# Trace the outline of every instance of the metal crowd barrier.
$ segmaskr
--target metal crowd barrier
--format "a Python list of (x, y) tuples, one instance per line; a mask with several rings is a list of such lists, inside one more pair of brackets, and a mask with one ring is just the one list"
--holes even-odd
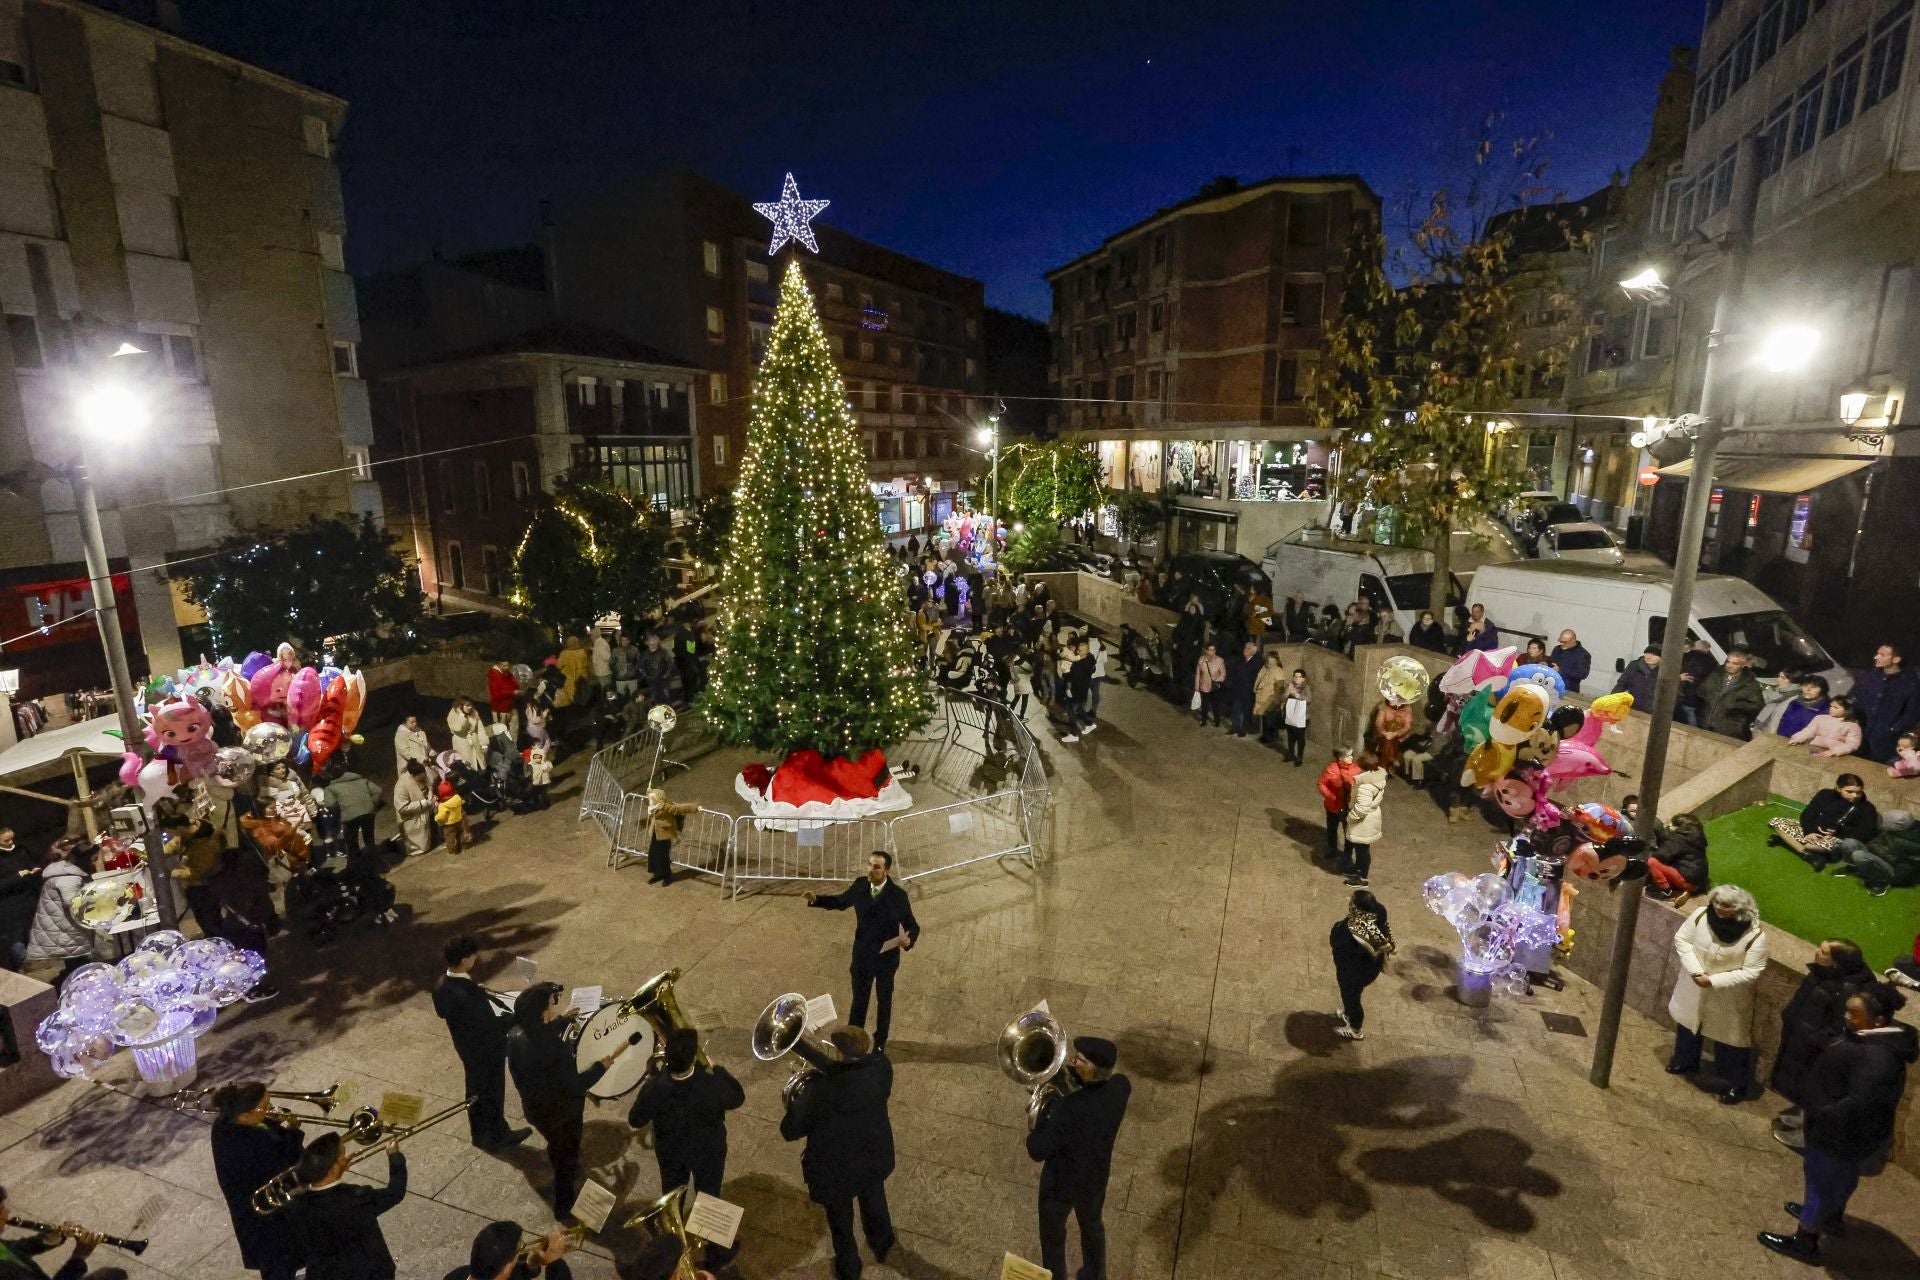
[[(801, 881), (840, 884), (864, 875), (869, 854), (882, 848), (893, 855), (900, 880), (911, 880), (997, 858), (1019, 856), (1031, 867), (1045, 847), (1051, 812), (1050, 788), (1033, 734), (1006, 706), (967, 693), (939, 690), (944, 728), (933, 731), (948, 746), (968, 747), (962, 736), (970, 729), (979, 733), (980, 755), (994, 757), (1005, 741), (1021, 760), (1018, 780), (1000, 791), (894, 817), (845, 820), (764, 818), (703, 808), (685, 821), (672, 858), (676, 867), (718, 879), (723, 890), (736, 897), (747, 882)], [(593, 818), (609, 838), (608, 866), (618, 868), (645, 857), (652, 837), (644, 785), (656, 744), (650, 729), (605, 747), (590, 760), (579, 817)]]

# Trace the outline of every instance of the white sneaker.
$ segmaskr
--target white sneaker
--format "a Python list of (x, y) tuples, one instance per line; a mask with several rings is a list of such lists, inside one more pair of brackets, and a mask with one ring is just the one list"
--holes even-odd
[(1090, 723), (1082, 729), (1082, 734), (1088, 734), (1094, 731), (1099, 726)]
[(1068, 734), (1063, 736), (1061, 740), (1066, 743), (1077, 743), (1080, 739), (1078, 735), (1074, 734)]
[(1364, 1039), (1364, 1032), (1353, 1028), (1344, 1024), (1334, 1029), (1337, 1036), (1352, 1041), (1359, 1041)]

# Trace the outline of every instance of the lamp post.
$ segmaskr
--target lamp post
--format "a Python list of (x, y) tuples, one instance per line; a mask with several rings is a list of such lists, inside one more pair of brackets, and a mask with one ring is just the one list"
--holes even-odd
[[(143, 735), (135, 706), (135, 688), (128, 664), (113, 581), (89, 465), (88, 439), (121, 440), (144, 429), (148, 415), (146, 405), (125, 379), (112, 375), (120, 371), (111, 362), (147, 353), (125, 341), (102, 362), (102, 380), (81, 393), (78, 404), (79, 439), (68, 476), (78, 517), (96, 622), (105, 654), (123, 741), (128, 750), (135, 750)], [(145, 826), (147, 866), (160, 928), (175, 929), (178, 923), (160, 833), (150, 819)]]
[(998, 489), (998, 473), (999, 451), (998, 432), (1001, 413), (997, 410), (988, 415), (987, 426), (980, 428), (976, 436), (977, 443), (988, 447), (991, 460), (990, 506), (996, 531), (999, 524)]
[[(1736, 167), (1736, 189), (1722, 246), (1723, 272), (1707, 339), (1698, 412), (1682, 420), (1693, 433), (1692, 467), (1681, 524), (1659, 668), (1643, 761), (1637, 828), (1651, 831), (1657, 821), (1705, 530), (1719, 447), (1725, 431), (1716, 405), (1723, 399), (1737, 420), (1741, 412), (1737, 394), (1739, 361), (1724, 373), (1719, 367), (1726, 343), (1733, 334), (1746, 277), (1758, 180), (1758, 146), (1751, 138), (1744, 143)], [(1643, 895), (1638, 885), (1629, 885), (1619, 905), (1589, 1080), (1596, 1087), (1609, 1087)], [(1665, 302), (1670, 291), (1655, 269), (1648, 268), (1620, 283), (1630, 296), (1649, 302)], [(1671, 448), (1681, 437), (1670, 435), (1651, 444)]]

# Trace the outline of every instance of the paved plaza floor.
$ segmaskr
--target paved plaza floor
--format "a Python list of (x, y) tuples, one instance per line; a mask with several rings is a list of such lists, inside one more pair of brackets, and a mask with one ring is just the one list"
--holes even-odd
[[(1438, 870), (1482, 870), (1495, 833), (1479, 825), (1449, 827), (1424, 798), (1393, 782), (1372, 885), (1389, 907), (1400, 949), (1370, 993), (1366, 1040), (1336, 1039), (1328, 932), (1350, 892), (1311, 857), (1322, 836), (1314, 776), (1142, 693), (1110, 688), (1102, 728), (1074, 746), (1040, 735), (1058, 797), (1054, 852), (1039, 867), (991, 862), (919, 882), (913, 896), (925, 933), (899, 973), (892, 1047), (898, 1167), (887, 1188), (903, 1247), (867, 1276), (986, 1280), (1008, 1250), (1036, 1260), (1036, 1167), (1024, 1155), (1024, 1095), (996, 1069), (993, 1044), (1010, 1018), (1044, 998), (1071, 1033), (1112, 1037), (1135, 1087), (1109, 1192), (1110, 1276), (1147, 1279), (1469, 1277), (1571, 1280), (1804, 1274), (1754, 1245), (1754, 1230), (1787, 1226), (1780, 1203), (1799, 1194), (1798, 1161), (1767, 1134), (1777, 1098), (1725, 1108), (1700, 1087), (1663, 1074), (1667, 1034), (1630, 1013), (1610, 1091), (1586, 1083), (1592, 1039), (1547, 1028), (1546, 1011), (1597, 1024), (1598, 992), (1582, 983), (1472, 1011), (1450, 996), (1453, 930), (1421, 905), (1419, 883)], [(775, 994), (831, 991), (845, 1009), (851, 917), (803, 910), (797, 885), (727, 900), (707, 882), (649, 888), (643, 867), (609, 870), (599, 832), (573, 820), (582, 759), (561, 778), (550, 813), (504, 821), (466, 855), (418, 858), (393, 875), (409, 914), (400, 928), (344, 939), (307, 962), (288, 939), (275, 944), (280, 1000), (228, 1013), (202, 1046), (206, 1079), (268, 1074), (283, 1089), (347, 1082), (364, 1101), (395, 1088), (450, 1102), (460, 1091), (459, 1065), (429, 999), (443, 941), (461, 931), (485, 934), (498, 954), (535, 957), (544, 978), (621, 993), (667, 967), (680, 967), (679, 1001), (748, 1091), (731, 1124), (726, 1196), (747, 1208), (740, 1276), (830, 1276), (824, 1220), (802, 1191), (799, 1148), (776, 1133), (787, 1063), (759, 1064), (747, 1051), (747, 1028)], [(17, 1212), (153, 1237), (132, 1276), (222, 1280), (242, 1274), (210, 1168), (205, 1123), (102, 1089), (75, 1083), (0, 1119), (0, 1177)], [(503, 1159), (475, 1152), (458, 1122), (409, 1142), (411, 1194), (383, 1221), (404, 1278), (434, 1280), (462, 1261), (474, 1230), (496, 1216), (544, 1224), (545, 1161), (537, 1138)], [(1862, 1183), (1848, 1235), (1828, 1250), (1835, 1276), (1920, 1276), (1920, 1187), (1896, 1170)], [(652, 1155), (628, 1140), (623, 1103), (588, 1110), (586, 1161), (632, 1208), (658, 1191)], [(728, 798), (726, 753), (674, 786), (676, 797)], [(604, 1258), (584, 1257), (574, 1273), (589, 1280), (613, 1274)]]

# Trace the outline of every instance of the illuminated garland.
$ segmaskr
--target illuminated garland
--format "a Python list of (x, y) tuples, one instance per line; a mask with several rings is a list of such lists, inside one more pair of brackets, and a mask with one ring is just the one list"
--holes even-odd
[(852, 415), (809, 290), (796, 262), (785, 273), (767, 352), (754, 388), (747, 446), (735, 492), (736, 514), (722, 577), (718, 645), (705, 707), (727, 738), (780, 753), (803, 747), (845, 755), (896, 742), (931, 714), (931, 700), (915, 668), (897, 562), (887, 548)]

